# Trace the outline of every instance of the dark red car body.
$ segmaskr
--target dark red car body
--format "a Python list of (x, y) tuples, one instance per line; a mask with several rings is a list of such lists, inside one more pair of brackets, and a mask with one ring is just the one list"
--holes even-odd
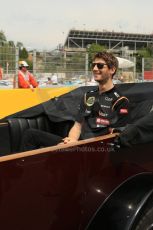
[[(146, 197), (153, 187), (153, 179), (152, 175), (153, 165), (153, 155), (149, 149), (152, 146), (147, 145), (147, 152), (145, 145), (137, 146), (133, 149), (125, 148), (115, 151), (110, 144), (114, 136), (101, 140), (97, 139), (85, 142), (80, 141), (79, 145), (58, 149), (54, 147), (1, 157), (0, 161), (0, 228), (6, 230), (12, 229), (21, 230), (66, 230), (99, 229), (89, 225), (93, 223), (99, 210), (106, 209), (101, 218), (101, 226), (106, 226), (100, 229), (128, 229), (122, 226), (130, 226), (132, 219), (144, 197)], [(108, 225), (107, 218), (112, 216), (113, 211), (113, 215), (118, 212), (119, 219), (113, 219), (112, 225)], [(126, 202), (133, 207), (127, 219), (127, 211), (125, 207)], [(115, 200), (119, 204), (114, 204), (114, 195), (116, 196)], [(123, 214), (123, 220), (119, 221)], [(125, 188), (124, 195), (122, 193)], [(109, 209), (106, 205), (109, 204)]]
[[(37, 117), (31, 119), (17, 116), (17, 118), (13, 118), (4, 123), (0, 123), (0, 225), (2, 230), (97, 230), (152, 230), (153, 224), (153, 140), (145, 144), (134, 145), (130, 147), (123, 147), (116, 149), (114, 142), (115, 134), (108, 135), (82, 141), (75, 144), (55, 146), (22, 153), (11, 154), (17, 152), (22, 134), (25, 129), (30, 127), (47, 128), (51, 121), (43, 117)], [(152, 108), (153, 88), (153, 84), (121, 84), (123, 89), (132, 102), (131, 106), (132, 110), (132, 118), (134, 122), (147, 114), (148, 108)], [(67, 121), (63, 123), (53, 122), (51, 130), (60, 131), (66, 130)], [(60, 107), (65, 103), (72, 105), (66, 95), (65, 98), (59, 103)], [(80, 91), (74, 95), (74, 99), (79, 101)], [(150, 137), (152, 134), (152, 123), (150, 123)], [(54, 115), (53, 108), (48, 111)], [(41, 107), (36, 107), (38, 112)], [(33, 111), (35, 115), (35, 107)]]

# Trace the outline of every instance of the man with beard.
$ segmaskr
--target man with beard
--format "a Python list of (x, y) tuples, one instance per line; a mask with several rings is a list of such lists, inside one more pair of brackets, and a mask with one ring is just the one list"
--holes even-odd
[(92, 68), (94, 79), (99, 85), (95, 91), (91, 91), (85, 94), (80, 106), (79, 112), (76, 118), (75, 126), (70, 130), (69, 137), (65, 138), (64, 141), (71, 141), (71, 139), (78, 140), (81, 136), (81, 139), (86, 139), (92, 137), (104, 135), (109, 133), (113, 133), (113, 131), (116, 127), (119, 130), (127, 124), (128, 112), (128, 103), (129, 105), (128, 99), (124, 96), (122, 96), (118, 89), (114, 86), (113, 82), (113, 78), (118, 68), (118, 61), (116, 57), (112, 53), (106, 52), (99, 52), (94, 56), (92, 64)]
[(98, 88), (94, 91), (90, 91), (85, 94), (81, 101), (74, 125), (69, 132), (68, 137), (63, 138), (53, 134), (33, 129), (27, 130), (24, 135), (22, 141), (22, 150), (29, 150), (37, 148), (50, 146), (55, 145), (61, 143), (65, 144), (78, 141), (80, 139), (85, 139), (112, 133), (115, 128), (119, 129), (125, 126), (127, 122), (128, 108), (128, 99), (124, 96), (122, 96), (118, 90), (114, 85), (112, 80), (118, 68), (118, 61), (116, 57), (112, 54), (108, 52), (98, 52), (94, 57), (92, 64), (92, 69), (95, 81), (99, 84)]

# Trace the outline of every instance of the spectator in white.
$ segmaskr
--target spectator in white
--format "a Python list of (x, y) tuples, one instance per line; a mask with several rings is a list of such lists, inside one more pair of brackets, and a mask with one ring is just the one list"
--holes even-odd
[(53, 85), (57, 85), (58, 83), (58, 77), (54, 72), (51, 77), (51, 81)]

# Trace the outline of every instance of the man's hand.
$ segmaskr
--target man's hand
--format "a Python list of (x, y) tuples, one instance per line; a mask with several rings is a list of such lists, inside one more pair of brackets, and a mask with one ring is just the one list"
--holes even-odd
[(65, 137), (63, 140), (64, 145), (65, 144), (75, 142), (79, 141), (75, 139), (70, 137)]
[(34, 91), (34, 89), (32, 85), (30, 85), (30, 88), (33, 93)]
[(77, 122), (76, 121), (72, 127), (69, 132), (68, 137), (66, 137), (62, 139), (64, 141), (58, 144), (63, 144), (74, 143), (78, 142), (79, 136), (80, 138), (81, 129), (82, 125), (79, 123)]

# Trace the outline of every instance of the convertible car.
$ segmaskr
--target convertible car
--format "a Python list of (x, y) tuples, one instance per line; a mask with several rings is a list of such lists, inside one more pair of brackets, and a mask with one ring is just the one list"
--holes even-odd
[[(70, 144), (50, 147), (24, 152), (20, 152), (20, 142), (23, 132), (30, 127), (53, 132), (60, 135), (65, 136), (73, 124), (75, 111), (80, 99), (84, 92), (92, 88), (90, 87), (81, 87), (71, 92), (30, 108), (8, 116), (2, 119), (0, 123), (0, 223), (1, 229), (8, 230), (12, 229), (21, 230), (92, 230), (96, 229), (113, 230), (148, 230), (153, 228), (153, 155), (152, 151), (153, 145), (153, 130), (151, 121), (153, 100), (153, 83), (131, 84), (122, 84), (117, 86), (130, 99), (130, 110), (129, 123), (123, 134), (115, 133), (85, 140), (81, 140), (74, 144)], [(134, 136), (131, 127), (139, 130)], [(144, 117), (148, 123), (144, 126)]]

